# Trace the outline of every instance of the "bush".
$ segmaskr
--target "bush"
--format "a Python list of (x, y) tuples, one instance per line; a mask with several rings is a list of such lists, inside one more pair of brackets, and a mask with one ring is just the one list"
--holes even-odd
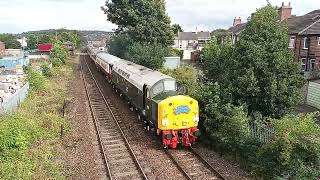
[(33, 67), (28, 67), (27, 70), (28, 79), (30, 86), (32, 90), (37, 91), (43, 89), (45, 87), (46, 79), (43, 75), (38, 72), (36, 72), (36, 71), (31, 68)]
[(163, 64), (165, 60), (165, 56), (168, 54), (168, 49), (159, 44), (139, 43), (133, 43), (133, 44), (129, 46), (128, 50), (125, 55), (125, 59), (149, 68), (152, 69), (157, 69), (162, 68)]
[(193, 66), (189, 65), (183, 65), (174, 70), (166, 69), (163, 68), (159, 70), (161, 71), (161, 72), (170, 76), (176, 79), (178, 83), (187, 89), (187, 94), (193, 97), (195, 97), (197, 96), (197, 92), (199, 85), (197, 79), (197, 71)]
[(41, 68), (42, 75), (44, 75), (46, 77), (51, 77), (52, 75), (52, 71), (50, 65), (46, 63), (42, 64), (40, 68)]
[(233, 153), (235, 156), (239, 153), (237, 151), (242, 147), (249, 138), (249, 119), (247, 116), (247, 112), (243, 106), (236, 107), (229, 103), (225, 103), (220, 96), (220, 87), (217, 83), (205, 86), (199, 91), (200, 93), (199, 98), (202, 111), (201, 113), (202, 115), (201, 119), (203, 120), (202, 125), (204, 127), (205, 133), (209, 138), (210, 144), (214, 144), (217, 149), (221, 151)]
[(274, 125), (276, 132), (274, 138), (270, 143), (266, 144), (259, 149), (257, 153), (257, 163), (254, 169), (255, 174), (259, 175), (267, 179), (283, 178), (298, 179), (317, 179), (320, 175), (320, 129), (319, 125), (315, 123), (315, 114), (311, 114), (304, 116), (287, 116), (280, 120), (275, 120)]

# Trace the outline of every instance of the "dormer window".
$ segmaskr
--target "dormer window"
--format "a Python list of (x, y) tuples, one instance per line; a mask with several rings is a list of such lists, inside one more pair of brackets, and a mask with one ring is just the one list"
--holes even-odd
[(303, 42), (303, 48), (305, 49), (309, 49), (310, 43), (310, 39), (308, 37), (304, 37)]
[(289, 48), (294, 48), (295, 44), (295, 36), (292, 36), (290, 37)]

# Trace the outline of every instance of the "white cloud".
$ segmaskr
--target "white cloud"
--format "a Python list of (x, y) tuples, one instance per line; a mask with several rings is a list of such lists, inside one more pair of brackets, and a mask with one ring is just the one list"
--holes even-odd
[[(105, 16), (99, 7), (104, 4), (105, 0), (17, 0), (0, 0), (0, 32), (21, 32), (30, 30), (34, 30), (65, 27), (71, 29), (91, 29), (104, 30), (108, 31), (114, 29), (116, 26), (107, 21)], [(167, 11), (173, 22), (181, 24), (186, 31), (195, 30), (196, 26), (200, 30), (212, 30), (216, 28), (226, 28), (231, 26), (234, 17), (239, 16), (243, 19), (245, 19), (258, 8), (266, 4), (266, 0), (178, 0), (167, 0)], [(320, 0), (292, 0), (293, 14), (301, 15), (320, 7)], [(280, 6), (283, 1), (288, 2), (288, 0), (270, 0), (271, 4)]]

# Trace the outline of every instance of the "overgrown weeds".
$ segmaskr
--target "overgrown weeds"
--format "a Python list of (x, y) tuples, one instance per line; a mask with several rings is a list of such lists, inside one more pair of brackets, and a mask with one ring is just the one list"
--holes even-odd
[(67, 130), (69, 125), (66, 120), (62, 115), (63, 102), (66, 97), (67, 87), (68, 82), (73, 78), (72, 62), (69, 59), (66, 64), (59, 67), (54, 67), (50, 72), (50, 76), (46, 77), (35, 71), (29, 68), (28, 71), (28, 78), (31, 88), (28, 97), (17, 110), (16, 112), (0, 116), (0, 179), (64, 179), (61, 173), (62, 164), (59, 160), (59, 155), (61, 146), (59, 138), (61, 125)]

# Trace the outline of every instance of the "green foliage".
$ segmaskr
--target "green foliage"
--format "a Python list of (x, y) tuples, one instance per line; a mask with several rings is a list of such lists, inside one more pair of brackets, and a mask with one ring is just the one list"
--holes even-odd
[(46, 34), (36, 35), (35, 35), (32, 34), (27, 37), (27, 42), (28, 46), (27, 48), (31, 50), (33, 49), (37, 49), (37, 45), (39, 44), (46, 43), (50, 43), (52, 38), (52, 37)]
[[(61, 147), (59, 138), (61, 125), (68, 127), (67, 121), (61, 116), (61, 110), (66, 94), (68, 81), (72, 76), (72, 64), (68, 64), (54, 69), (52, 75), (48, 81), (37, 72), (28, 67), (28, 77), (31, 87), (28, 97), (14, 113), (2, 115), (0, 118), (0, 179), (63, 179), (62, 170), (62, 165), (58, 158), (59, 154), (57, 149)], [(38, 84), (46, 84), (40, 86)]]
[(257, 164), (255, 167), (255, 173), (267, 179), (283, 178), (298, 179), (317, 179), (320, 175), (320, 129), (319, 125), (315, 123), (315, 114), (310, 114), (305, 116), (287, 116), (280, 120), (276, 120), (274, 123), (276, 133), (273, 140), (259, 149), (257, 158)]
[(125, 55), (125, 59), (149, 68), (152, 69), (158, 69), (162, 67), (165, 59), (163, 58), (167, 55), (168, 49), (159, 44), (136, 43), (132, 44), (132, 45), (128, 47), (128, 51)]
[(80, 47), (81, 41), (81, 36), (79, 32), (77, 31), (62, 29), (58, 29), (60, 30), (55, 30), (51, 32), (46, 32), (34, 34), (27, 34), (27, 37), (28, 49), (37, 49), (37, 45), (39, 44), (46, 43), (54, 43), (59, 40), (59, 41), (63, 42), (63, 43), (68, 41), (72, 42), (75, 46), (76, 47)]
[(46, 77), (51, 77), (52, 75), (52, 70), (48, 63), (42, 63), (40, 68), (41, 68), (42, 75)]
[(217, 29), (211, 32), (211, 36), (215, 37), (217, 40), (218, 44), (221, 44), (222, 40), (222, 38), (224, 38), (228, 37), (227, 35), (229, 34), (228, 30), (224, 29)]
[(166, 69), (160, 69), (161, 72), (170, 76), (176, 79), (179, 84), (188, 89), (186, 93), (191, 96), (194, 97), (197, 95), (197, 92), (199, 85), (197, 81), (197, 71), (193, 66), (189, 65), (183, 65), (185, 66), (181, 66), (174, 70)]
[(164, 46), (170, 46), (173, 42), (173, 34), (172, 30), (170, 26), (170, 19), (167, 15), (165, 11), (165, 4), (164, 0), (138, 0), (134, 1), (122, 0), (112, 1), (106, 1), (106, 8), (102, 10), (104, 10), (107, 15), (109, 21), (119, 26), (118, 27), (117, 32), (127, 33), (131, 37), (134, 42), (144, 42), (152, 44), (161, 44)]
[(21, 48), (21, 44), (17, 41), (17, 37), (13, 36), (15, 35), (7, 34), (0, 34), (0, 41), (4, 42), (5, 44), (5, 48), (8, 49), (19, 49)]
[(173, 32), (174, 32), (175, 35), (179, 34), (177, 33), (179, 32), (183, 32), (183, 31), (182, 27), (178, 24), (173, 24), (171, 27)]
[(248, 108), (249, 114), (253, 114), (258, 112), (265, 116), (277, 118), (282, 116), (290, 111), (292, 107), (296, 106), (300, 99), (301, 89), (303, 85), (303, 77), (300, 73), (300, 66), (295, 62), (292, 54), (288, 49), (288, 42), (287, 27), (278, 21), (278, 14), (275, 8), (270, 5), (259, 9), (248, 23), (246, 28), (241, 34), (239, 42), (233, 47), (228, 43), (219, 45), (214, 41), (207, 45), (202, 56), (203, 61), (207, 78), (213, 82), (218, 82), (227, 93), (231, 103), (235, 105), (247, 104)]
[(52, 62), (53, 66), (59, 66), (64, 65), (68, 57), (68, 51), (63, 44), (63, 42), (59, 40), (55, 40), (53, 44), (54, 48), (53, 47), (52, 51), (50, 55), (50, 58)]
[(45, 86), (46, 80), (44, 76), (39, 72), (37, 72), (33, 69), (31, 68), (33, 67), (28, 67), (27, 70), (28, 79), (30, 86), (32, 90), (37, 91), (44, 88)]
[(247, 116), (247, 112), (244, 107), (240, 106), (238, 107), (233, 105), (229, 103), (225, 103), (220, 97), (222, 92), (218, 83), (214, 83), (203, 87), (199, 92), (199, 98), (203, 116), (202, 119), (205, 121), (202, 124), (205, 130), (205, 132), (208, 136), (211, 143), (215, 145), (218, 150), (223, 151), (230, 152), (236, 155), (239, 150), (246, 142), (249, 138), (249, 119)]
[(125, 58), (125, 54), (127, 53), (129, 46), (133, 43), (129, 36), (126, 34), (120, 34), (113, 36), (111, 39), (109, 50), (109, 53), (120, 58)]

